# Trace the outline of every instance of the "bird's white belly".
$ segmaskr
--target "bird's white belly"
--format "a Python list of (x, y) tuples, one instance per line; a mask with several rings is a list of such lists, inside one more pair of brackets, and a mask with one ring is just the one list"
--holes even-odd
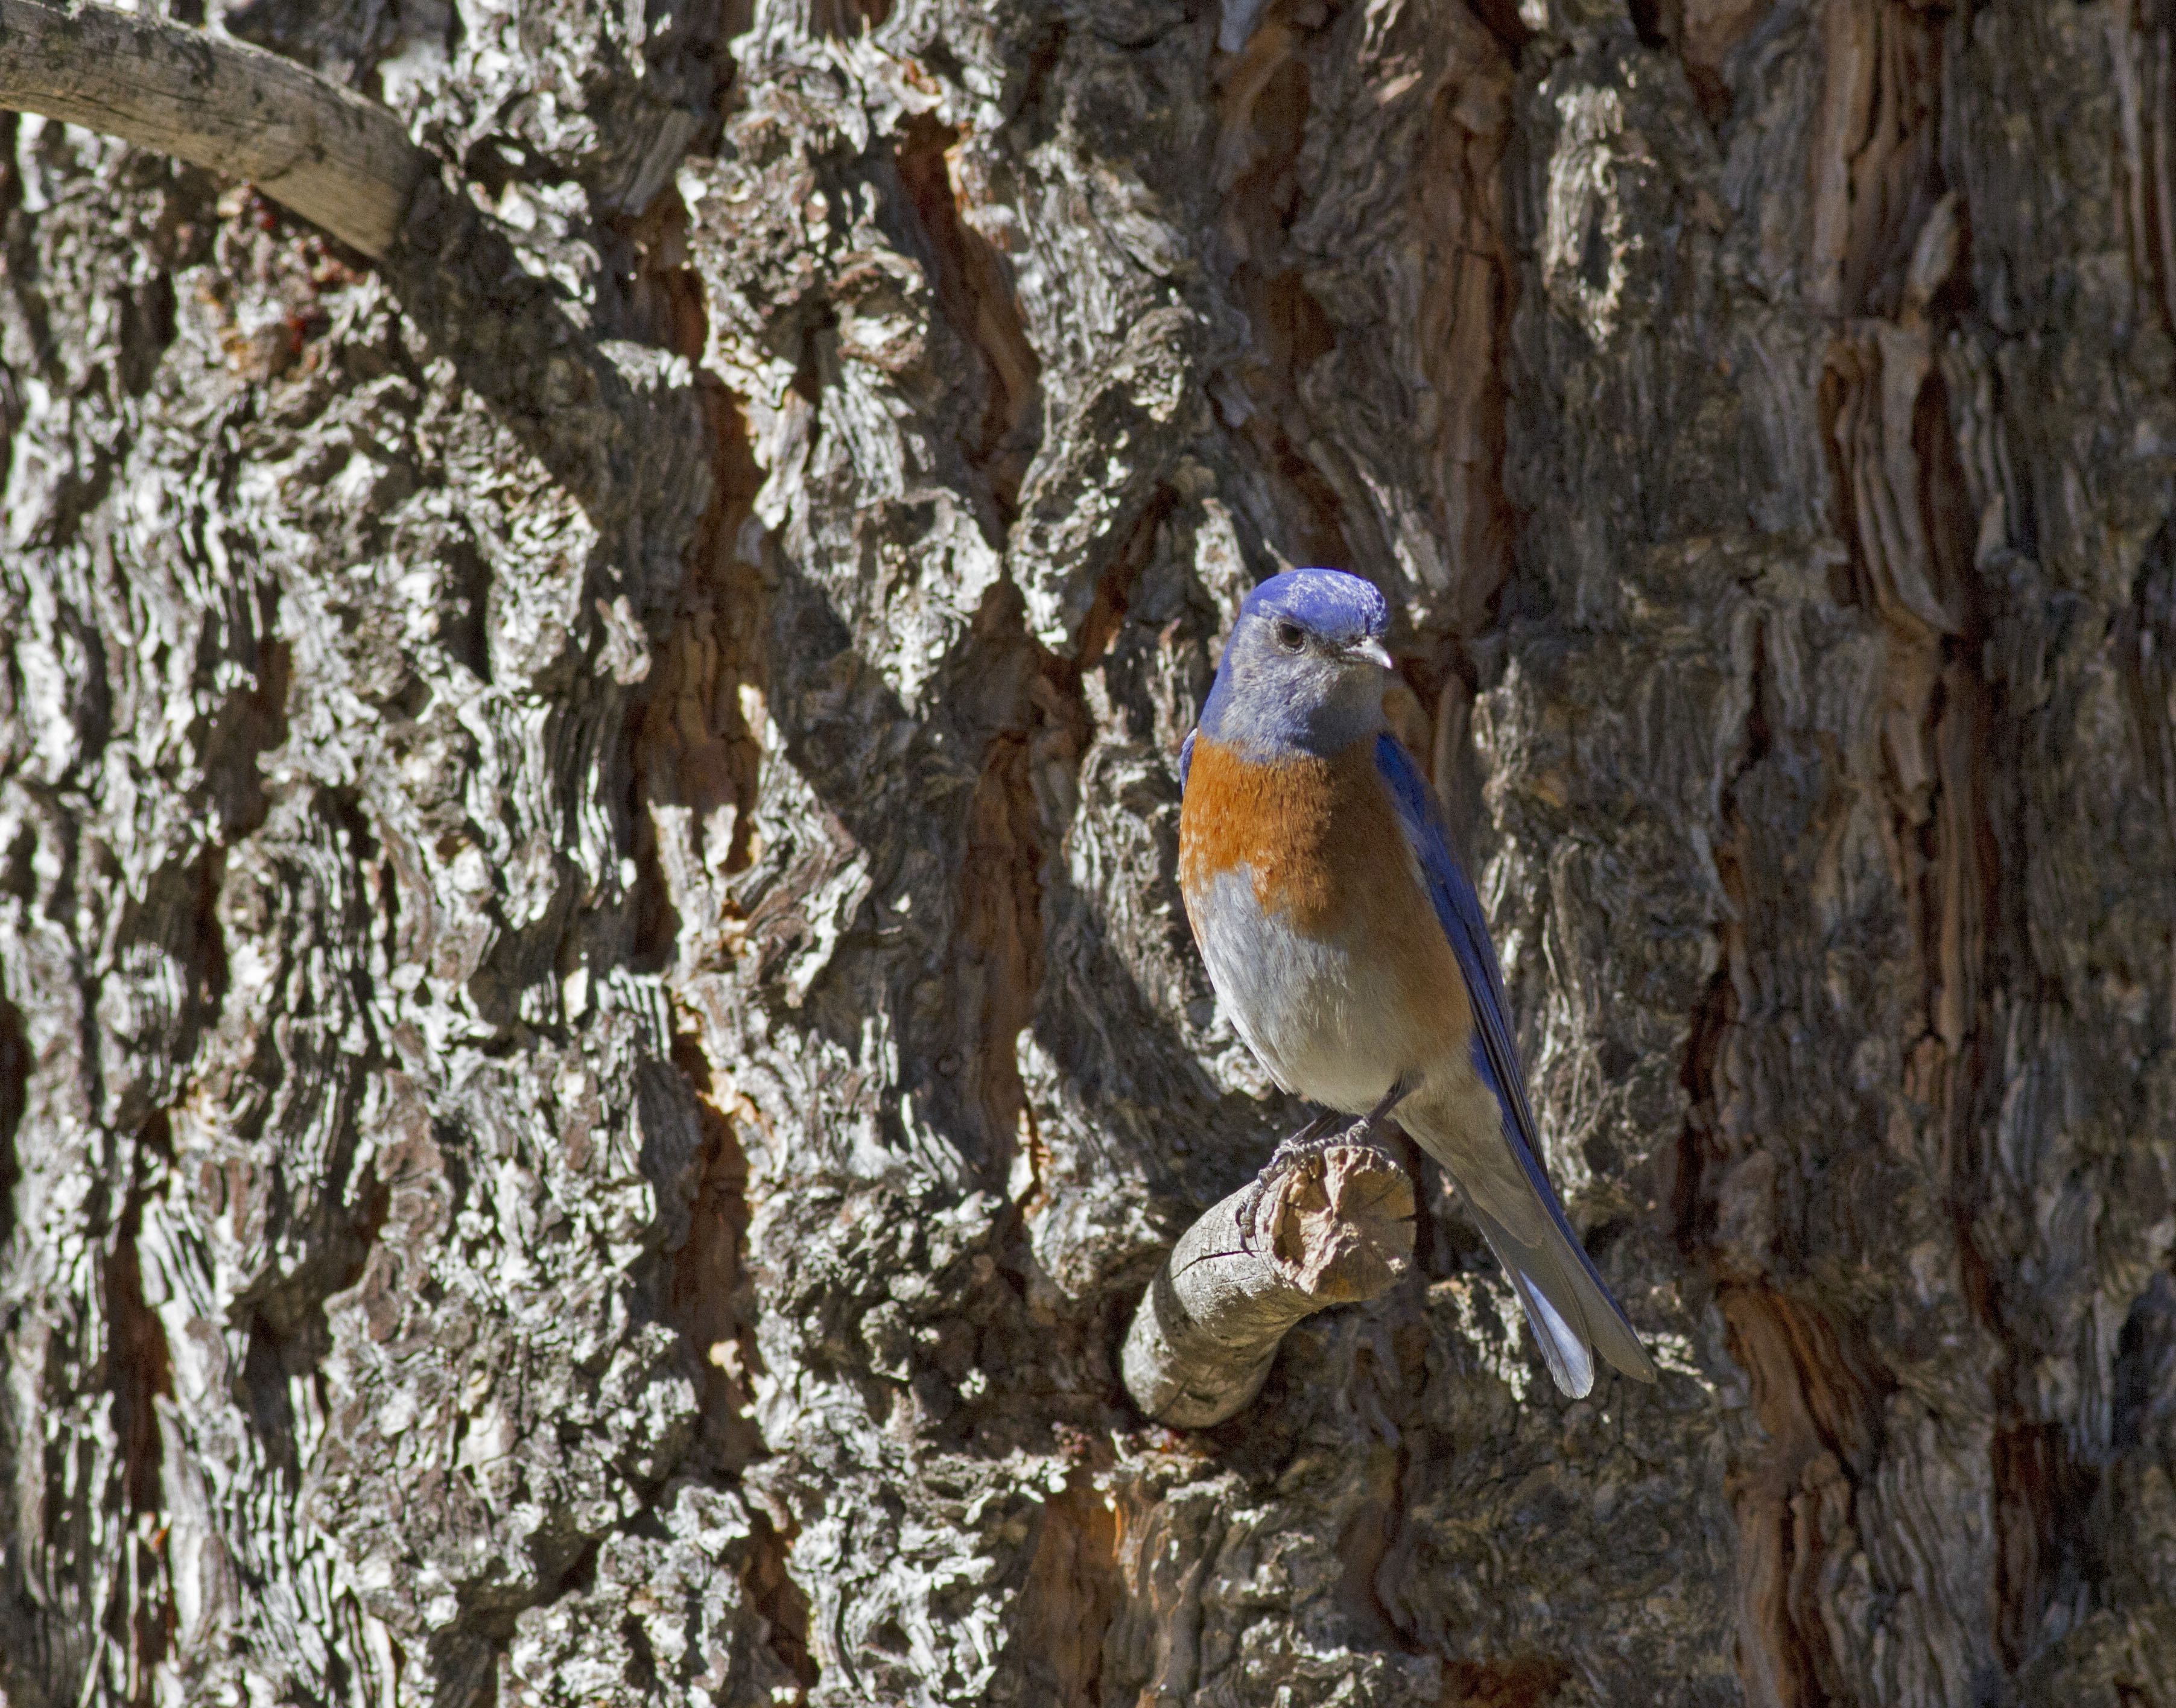
[(1242, 1037), (1281, 1086), (1291, 1093), (1333, 1109), (1359, 1114), (1373, 1109), (1397, 1079), (1433, 1065), (1399, 1059), (1410, 1048), (1397, 1028), (1384, 1024), (1393, 999), (1386, 973), (1336, 941), (1308, 938), (1259, 905), (1249, 869), (1240, 865), (1218, 875), (1191, 911), (1211, 981)]

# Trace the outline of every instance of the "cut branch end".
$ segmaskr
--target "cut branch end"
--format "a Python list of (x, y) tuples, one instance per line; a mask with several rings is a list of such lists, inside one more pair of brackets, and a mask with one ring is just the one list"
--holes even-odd
[(1415, 1203), (1410, 1179), (1395, 1158), (1368, 1138), (1361, 1122), (1318, 1152), (1274, 1157), (1257, 1180), (1206, 1211), (1181, 1238), (1144, 1296), (1125, 1342), (1122, 1369), (1129, 1396), (1146, 1415), (1172, 1427), (1204, 1428), (1234, 1415), (1258, 1393), (1284, 1336), (1303, 1318), (1334, 1305), (1364, 1302), (1386, 1292), (1406, 1272), (1412, 1255)]

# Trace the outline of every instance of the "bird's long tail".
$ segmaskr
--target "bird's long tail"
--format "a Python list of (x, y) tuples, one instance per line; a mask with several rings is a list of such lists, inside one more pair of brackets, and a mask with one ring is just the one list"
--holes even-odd
[(1510, 1278), (1552, 1377), (1564, 1393), (1577, 1398), (1591, 1391), (1594, 1379), (1594, 1351), (1626, 1375), (1650, 1383), (1658, 1380), (1657, 1369), (1578, 1239), (1545, 1181), (1537, 1185), (1520, 1164), (1493, 1117), (1493, 1098), (1484, 1131), (1477, 1109), (1461, 1120), (1439, 1103), (1407, 1103), (1398, 1111), (1401, 1125), (1444, 1166), (1459, 1188), (1488, 1243)]
[(1578, 1398), (1590, 1391), (1595, 1376), (1590, 1347), (1624, 1374), (1647, 1383), (1658, 1380), (1656, 1368), (1576, 1239), (1552, 1229), (1537, 1240), (1522, 1240), (1499, 1220), (1477, 1206), (1469, 1194), (1468, 1201), (1478, 1225), (1512, 1282), (1553, 1380), (1564, 1393)]

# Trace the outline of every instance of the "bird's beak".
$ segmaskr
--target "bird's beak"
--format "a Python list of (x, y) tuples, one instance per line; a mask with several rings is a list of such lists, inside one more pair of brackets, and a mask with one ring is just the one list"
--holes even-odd
[(1350, 649), (1356, 656), (1374, 663), (1387, 672), (1394, 668), (1394, 662), (1390, 655), (1380, 642), (1373, 638), (1367, 638)]

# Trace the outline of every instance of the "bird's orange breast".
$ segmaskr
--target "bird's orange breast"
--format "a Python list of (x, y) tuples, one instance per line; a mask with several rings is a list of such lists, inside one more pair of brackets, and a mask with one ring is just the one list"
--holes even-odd
[(1439, 924), (1413, 870), (1413, 861), (1396, 810), (1375, 767), (1371, 742), (1361, 741), (1330, 760), (1303, 756), (1263, 763), (1248, 761), (1203, 736), (1197, 739), (1181, 811), (1180, 881), (1189, 895), (1202, 894), (1219, 875), (1243, 866), (1249, 871), (1257, 904), (1313, 938), (1335, 938), (1357, 929), (1411, 935), (1423, 947), (1433, 942), (1451, 960)]
[(1339, 789), (1331, 762), (1307, 756), (1258, 764), (1203, 736), (1197, 740), (1182, 805), (1180, 844), (1182, 886), (1189, 895), (1202, 893), (1218, 876), (1243, 866), (1251, 873), (1257, 903), (1268, 911), (1292, 914), (1295, 926), (1318, 929), (1335, 908), (1335, 887), (1326, 856), (1337, 814)]
[[(1181, 813), (1180, 879), (1189, 919), (1224, 1000), (1238, 1005), (1250, 1041), (1293, 1090), (1319, 1096), (1305, 1077), (1321, 1050), (1379, 1071), (1380, 1087), (1359, 1087), (1356, 1107), (1365, 1107), (1402, 1073), (1433, 1074), (1443, 1062), (1463, 1060), (1472, 1016), (1463, 976), (1367, 740), (1329, 760), (1308, 757), (1254, 763), (1204, 738), (1197, 738)], [(1290, 953), (1292, 937), (1319, 946), (1325, 954)], [(1248, 888), (1235, 892), (1220, 879), (1243, 872)]]

